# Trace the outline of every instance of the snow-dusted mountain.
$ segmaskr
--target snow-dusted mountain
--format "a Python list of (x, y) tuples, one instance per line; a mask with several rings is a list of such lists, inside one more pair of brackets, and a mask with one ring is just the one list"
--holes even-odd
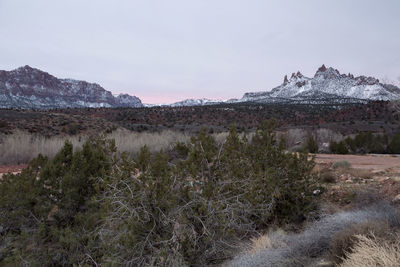
[(98, 84), (69, 79), (59, 79), (43, 71), (27, 66), (10, 71), (0, 71), (0, 108), (41, 108), (46, 109), (50, 108), (103, 107), (139, 107), (143, 106), (140, 99), (135, 96), (124, 94), (114, 97), (111, 92), (106, 90)]
[(213, 100), (205, 98), (200, 98), (202, 99), (187, 99), (180, 101), (172, 103), (166, 104), (168, 103), (150, 104), (142, 104), (146, 107), (177, 107), (196, 106), (201, 106), (218, 104), (223, 103), (233, 103), (228, 101), (220, 100)]
[[(350, 74), (340, 74), (338, 70), (322, 65), (317, 71), (313, 78), (306, 77), (299, 72), (293, 73), (289, 79), (285, 76), (283, 84), (269, 91), (245, 93), (241, 99), (232, 99), (224, 101), (205, 99), (189, 99), (166, 105), (144, 105), (148, 106), (170, 106), (174, 107), (185, 106), (199, 106), (223, 103), (255, 102), (262, 103), (323, 103), (366, 102), (370, 100), (400, 100), (400, 87), (388, 84), (380, 83), (378, 79), (363, 76), (355, 77)], [(114, 96), (98, 84), (68, 79), (59, 79), (47, 73), (37, 69), (26, 66), (10, 71), (0, 71), (0, 108), (44, 108), (109, 107), (140, 107), (144, 106), (139, 98), (125, 94)]]
[(300, 102), (315, 103), (348, 102), (361, 102), (371, 100), (395, 100), (400, 99), (400, 88), (393, 85), (380, 83), (378, 79), (363, 76), (355, 77), (351, 74), (340, 74), (338, 70), (331, 68), (326, 68), (323, 64), (317, 71), (312, 79), (304, 76), (299, 72), (292, 74), (290, 80), (286, 75), (283, 84), (269, 91), (259, 92), (245, 93), (241, 101), (260, 102)]
[(204, 98), (200, 99), (186, 99), (182, 101), (177, 102), (167, 105), (170, 106), (174, 107), (185, 106), (199, 106), (216, 104), (220, 103), (223, 101), (212, 100)]
[(291, 74), (290, 80), (286, 75), (284, 78), (283, 84), (269, 91), (245, 93), (241, 99), (231, 99), (223, 101), (212, 100), (204, 98), (202, 99), (188, 99), (171, 104), (157, 105), (160, 106), (170, 106), (174, 107), (183, 106), (198, 106), (225, 103), (255, 102), (260, 103), (296, 104), (300, 103), (309, 104), (325, 104), (348, 103), (365, 103), (371, 100), (396, 100), (400, 99), (400, 88), (390, 84), (381, 83), (377, 78), (363, 76), (355, 77), (351, 74), (340, 74), (339, 71), (333, 68), (327, 68), (323, 64), (317, 71), (313, 78), (306, 77), (299, 72)]

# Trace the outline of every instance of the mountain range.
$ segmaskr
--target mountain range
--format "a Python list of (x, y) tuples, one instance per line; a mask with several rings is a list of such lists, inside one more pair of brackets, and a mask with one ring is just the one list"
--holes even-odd
[(256, 102), (303, 102), (314, 103), (351, 102), (375, 100), (382, 100), (387, 101), (400, 99), (400, 88), (393, 85), (380, 83), (378, 79), (371, 77), (361, 76), (355, 77), (351, 74), (342, 74), (336, 69), (322, 65), (317, 71), (313, 78), (309, 78), (298, 72), (291, 75), (290, 80), (286, 75), (282, 84), (270, 91), (256, 92), (245, 93), (243, 97), (239, 101), (243, 102), (247, 101)]
[(70, 79), (59, 79), (43, 71), (28, 66), (24, 66), (11, 71), (0, 71), (0, 108), (33, 108), (38, 109), (61, 108), (103, 107), (143, 107), (140, 98), (126, 94), (121, 94), (117, 96), (113, 96), (111, 92), (106, 90), (98, 84)]
[(189, 99), (171, 104), (169, 106), (185, 106), (208, 105), (219, 103), (239, 103), (243, 102), (262, 103), (299, 104), (324, 104), (347, 103), (365, 103), (372, 100), (379, 100), (388, 101), (400, 99), (400, 88), (394, 85), (382, 83), (377, 79), (372, 77), (360, 76), (356, 77), (351, 74), (342, 74), (336, 69), (322, 65), (316, 72), (313, 78), (306, 77), (301, 72), (292, 73), (291, 77), (285, 76), (281, 85), (268, 91), (252, 92), (245, 93), (241, 99), (232, 99), (224, 101), (220, 101), (207, 99)]
[[(293, 74), (289, 78), (285, 76), (282, 84), (268, 91), (252, 92), (245, 93), (241, 99), (232, 99), (224, 101), (212, 100), (206, 98), (200, 99), (188, 99), (163, 106), (198, 106), (222, 103), (239, 103), (243, 102), (264, 103), (282, 103), (286, 104), (297, 103), (319, 104), (324, 103), (328, 104), (341, 103), (361, 103), (373, 100), (381, 100), (388, 101), (400, 99), (400, 88), (394, 85), (382, 83), (377, 78), (362, 76), (355, 77), (351, 74), (342, 74), (336, 69), (322, 65), (311, 79), (298, 72)], [(154, 106), (158, 105), (143, 105), (138, 97), (125, 94), (114, 96), (98, 84), (70, 79), (59, 79), (43, 71), (27, 66), (10, 71), (0, 71), (0, 108), (41, 108), (45, 109), (54, 108), (108, 107), (133, 107)]]

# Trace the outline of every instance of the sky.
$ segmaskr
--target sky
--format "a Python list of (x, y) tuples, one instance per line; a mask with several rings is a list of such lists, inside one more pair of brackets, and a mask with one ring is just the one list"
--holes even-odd
[(336, 68), (342, 73), (372, 76), (388, 81), (398, 82), (400, 75), (400, 0), (337, 0), (333, 1), (315, 0), (240, 0), (154, 0), (132, 1), (116, 0), (0, 0), (0, 69), (9, 70), (26, 65), (40, 69), (60, 78), (70, 78), (95, 82), (114, 93), (126, 93), (137, 96), (145, 103), (169, 103), (189, 98), (201, 98), (220, 99), (241, 98), (245, 92), (267, 91), (281, 84), (285, 74), (300, 71), (307, 76), (312, 76), (322, 64)]

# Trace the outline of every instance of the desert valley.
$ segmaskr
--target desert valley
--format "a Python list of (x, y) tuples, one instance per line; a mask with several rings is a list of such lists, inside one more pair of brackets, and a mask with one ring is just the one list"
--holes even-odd
[(334, 267), (400, 267), (400, 59), (399, 55), (400, 2), (396, 0), (279, 1), (181, 0), (159, 1), (0, 0), (0, 267), (29, 266), (109, 266)]
[[(242, 98), (223, 101), (189, 99), (167, 105), (145, 105), (138, 97), (126, 95), (114, 96), (98, 84), (57, 78), (43, 71), (27, 66), (10, 71), (0, 71), (1, 108), (0, 113), (0, 177), (2, 222), (0, 230), (3, 237), (1, 259), (7, 266), (19, 262), (15, 249), (28, 261), (62, 265), (77, 262), (88, 264), (147, 265), (213, 264), (235, 266), (299, 266), (330, 266), (335, 264), (350, 266), (361, 257), (371, 241), (374, 245), (397, 246), (395, 239), (381, 228), (398, 229), (400, 221), (395, 207), (400, 203), (400, 89), (371, 77), (345, 75), (323, 65), (311, 80), (298, 72), (270, 92), (245, 93)], [(84, 229), (92, 229), (78, 238), (73, 236)], [(35, 235), (23, 237), (23, 231), (34, 231)], [(325, 233), (313, 232), (315, 227), (324, 229)], [(133, 248), (141, 248), (137, 253), (131, 254)], [(74, 247), (82, 252), (71, 252)], [(39, 246), (28, 248), (38, 242)]]

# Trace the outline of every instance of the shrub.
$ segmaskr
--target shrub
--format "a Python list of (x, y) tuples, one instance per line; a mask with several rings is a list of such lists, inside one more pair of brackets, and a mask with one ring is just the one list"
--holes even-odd
[(74, 152), (72, 144), (67, 142), (52, 160), (40, 155), (35, 159), (31, 161), (27, 168), (23, 170), (21, 174), (4, 176), (0, 183), (0, 225), (2, 237), (7, 236), (14, 241), (7, 244), (6, 251), (10, 252), (4, 256), (12, 265), (16, 265), (21, 261), (28, 262), (33, 265), (71, 265), (85, 260), (85, 256), (95, 238), (93, 232), (98, 225), (100, 206), (94, 199), (96, 195), (104, 189), (99, 182), (99, 178), (106, 179), (110, 174), (115, 147), (112, 142), (99, 139), (95, 139), (85, 143), (82, 148)]
[(357, 236), (362, 235), (370, 237), (375, 236), (384, 237), (388, 235), (391, 231), (391, 230), (387, 222), (383, 221), (366, 221), (368, 222), (354, 224), (342, 231), (333, 236), (330, 245), (330, 250), (331, 256), (334, 262), (338, 263), (342, 262), (346, 255), (352, 251), (356, 243), (359, 241)]
[(320, 178), (321, 182), (326, 183), (334, 183), (336, 182), (336, 178), (334, 173), (331, 170), (327, 169), (322, 169), (320, 173)]
[(344, 141), (337, 142), (333, 141), (334, 142), (331, 142), (329, 147), (331, 152), (333, 153), (340, 154), (348, 154), (349, 152), (347, 147)]
[(333, 163), (332, 167), (335, 169), (348, 169), (352, 166), (351, 165), (348, 161), (344, 160), (342, 161), (338, 161)]
[(8, 123), (6, 121), (2, 120), (0, 120), (0, 129), (3, 128), (7, 128), (8, 127)]
[(380, 239), (372, 235), (367, 236), (361, 235), (356, 236), (358, 241), (351, 252), (346, 253), (346, 258), (340, 266), (345, 267), (356, 267), (381, 266), (394, 267), (399, 266), (400, 258), (400, 244), (399, 240), (400, 236), (398, 234), (390, 240)]
[(311, 153), (317, 153), (319, 148), (318, 145), (317, 141), (316, 141), (312, 135), (310, 135), (307, 140), (306, 143), (305, 147), (308, 152)]
[(388, 146), (388, 153), (393, 154), (400, 154), (400, 133), (399, 133), (395, 135), (394, 135)]
[[(129, 167), (125, 173), (122, 168), (112, 175), (114, 179), (110, 191), (105, 192), (103, 199), (108, 202), (105, 223), (100, 231), (100, 239), (104, 241), (104, 261), (109, 264), (125, 265), (129, 262), (140, 265), (152, 263), (156, 265), (211, 264), (232, 257), (232, 251), (227, 244), (238, 242), (245, 236), (267, 227), (274, 220), (280, 223), (296, 221), (302, 218), (315, 208), (315, 196), (311, 193), (316, 187), (311, 171), (313, 163), (308, 160), (306, 155), (300, 157), (286, 153), (276, 143), (271, 126), (264, 126), (250, 141), (244, 136), (240, 138), (233, 127), (224, 144), (219, 144), (203, 129), (186, 147), (179, 143), (175, 149), (184, 151), (182, 159), (170, 166), (166, 154), (157, 154), (146, 164), (137, 165), (126, 158), (122, 166), (136, 165), (139, 172), (132, 174)], [(136, 248), (133, 252), (130, 246), (121, 246), (121, 244), (134, 244)], [(148, 165), (147, 169), (140, 167)]]
[[(347, 154), (348, 152), (364, 154), (365, 153), (386, 153), (388, 145), (388, 139), (387, 135), (380, 135), (382, 134), (375, 135), (370, 132), (363, 132), (358, 134), (353, 138), (347, 137), (342, 141), (338, 143), (332, 142), (331, 145), (331, 151), (334, 153), (343, 154)], [(346, 153), (346, 149), (348, 150)]]

